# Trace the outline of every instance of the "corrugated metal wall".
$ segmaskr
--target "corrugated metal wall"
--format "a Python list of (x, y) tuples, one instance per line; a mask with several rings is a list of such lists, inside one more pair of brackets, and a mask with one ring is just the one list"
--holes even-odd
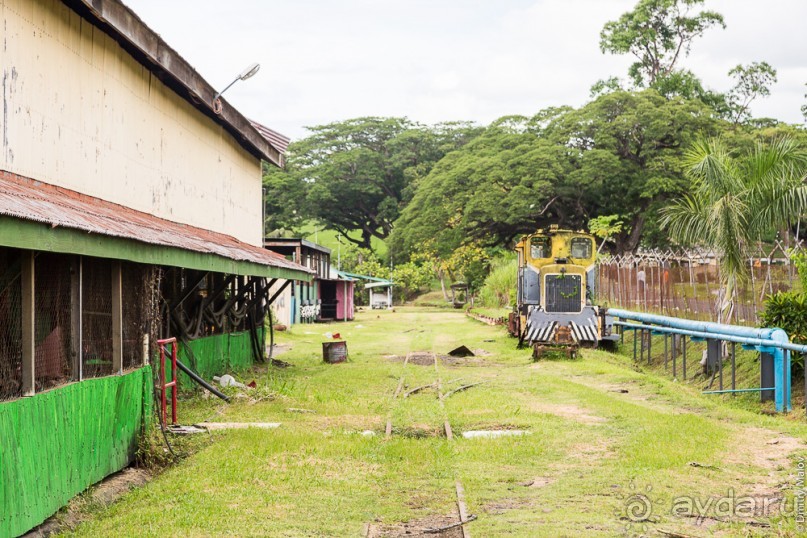
[(150, 367), (145, 367), (125, 375), (100, 378), (72, 384), (26, 398), (0, 404), (0, 537), (16, 536), (39, 524), (54, 513), (74, 496), (96, 482), (128, 465), (135, 455), (144, 422), (152, 415), (152, 380)]
[(0, 24), (5, 32), (0, 54), (2, 110), (6, 111), (0, 118), (0, 168), (15, 174), (78, 191), (175, 221), (231, 235), (255, 246), (262, 245), (261, 173), (259, 160), (245, 151), (230, 135), (163, 84), (103, 32), (90, 25), (58, 0), (0, 0)]

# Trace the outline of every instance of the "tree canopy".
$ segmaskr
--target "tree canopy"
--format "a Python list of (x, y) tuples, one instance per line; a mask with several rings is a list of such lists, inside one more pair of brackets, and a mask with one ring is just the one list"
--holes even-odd
[(652, 87), (660, 80), (673, 74), (680, 59), (689, 54), (693, 40), (701, 36), (710, 28), (716, 26), (725, 27), (724, 19), (719, 13), (711, 11), (691, 12), (693, 8), (703, 4), (705, 0), (640, 0), (634, 9), (624, 14), (617, 20), (606, 23), (600, 35), (600, 47), (602, 51), (614, 54), (630, 54), (638, 60), (629, 68), (629, 76), (637, 87)]
[[(383, 239), (388, 236), (403, 204), (411, 197), (410, 185), (419, 177), (426, 174), (436, 162), (448, 152), (464, 144), (476, 134), (477, 128), (469, 123), (448, 123), (429, 128), (402, 118), (385, 118), (365, 117), (313, 127), (310, 136), (290, 146), (286, 169), (268, 170), (263, 179), (270, 202), (270, 228), (292, 227), (307, 219), (314, 219), (341, 233), (348, 239), (366, 248), (370, 248), (370, 238), (374, 236)], [(347, 234), (353, 230), (359, 230), (362, 238), (355, 240)]]
[(589, 220), (600, 215), (618, 214), (624, 225), (614, 239), (617, 251), (631, 250), (637, 247), (648, 221), (657, 222), (648, 210), (686, 188), (682, 158), (687, 146), (697, 132), (713, 132), (717, 122), (709, 108), (699, 101), (664, 98), (652, 89), (637, 93), (618, 91), (603, 95), (579, 109), (550, 109), (532, 118), (510, 117), (497, 121), (471, 143), (442, 159), (420, 183), (417, 193), (396, 222), (392, 244), (396, 250), (411, 253), (429, 239), (435, 239), (446, 253), (469, 241), (478, 241), (491, 246), (507, 246), (516, 237), (552, 223), (575, 229), (585, 228)]

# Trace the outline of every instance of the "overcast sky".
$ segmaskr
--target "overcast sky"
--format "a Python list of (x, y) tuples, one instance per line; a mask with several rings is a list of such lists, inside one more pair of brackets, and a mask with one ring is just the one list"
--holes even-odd
[[(632, 59), (602, 54), (598, 47), (599, 33), (604, 23), (633, 8), (637, 0), (230, 0), (124, 0), (141, 18), (199, 71), (215, 87), (222, 88), (249, 64), (259, 62), (262, 68), (254, 78), (235, 84), (225, 97), (245, 115), (296, 139), (306, 136), (305, 127), (361, 116), (405, 116), (425, 124), (449, 120), (473, 120), (484, 124), (506, 114), (531, 115), (548, 106), (565, 105), (579, 106), (587, 101), (591, 84), (614, 74), (624, 78)], [(694, 44), (692, 53), (681, 65), (694, 71), (710, 89), (725, 91), (731, 86), (727, 71), (739, 63), (766, 60), (778, 70), (778, 80), (769, 98), (753, 103), (753, 115), (801, 123), (807, 79), (807, 0), (707, 0), (706, 7), (724, 14), (727, 30), (713, 29)]]

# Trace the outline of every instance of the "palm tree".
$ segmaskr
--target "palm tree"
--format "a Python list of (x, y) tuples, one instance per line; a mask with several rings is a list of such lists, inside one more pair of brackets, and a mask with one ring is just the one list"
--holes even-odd
[(689, 192), (662, 210), (662, 225), (673, 239), (683, 244), (703, 245), (716, 251), (719, 257), (721, 292), (718, 298), (719, 322), (730, 317), (736, 288), (747, 281), (750, 247), (765, 234), (798, 221), (807, 208), (807, 155), (794, 139), (783, 137), (766, 146), (760, 143), (753, 150), (741, 155), (733, 155), (720, 138), (695, 142), (685, 155), (687, 174), (692, 181)]

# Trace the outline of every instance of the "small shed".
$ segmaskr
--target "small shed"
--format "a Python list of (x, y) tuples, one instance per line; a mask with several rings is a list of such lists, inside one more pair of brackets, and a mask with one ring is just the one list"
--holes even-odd
[(329, 278), (320, 279), (319, 292), (319, 298), (321, 301), (321, 308), (319, 320), (324, 321), (349, 321), (353, 319), (354, 315), (354, 288), (356, 279), (330, 266)]
[(372, 309), (379, 309), (392, 308), (392, 281), (386, 280), (380, 280), (365, 284), (365, 289), (369, 289), (369, 304)]

